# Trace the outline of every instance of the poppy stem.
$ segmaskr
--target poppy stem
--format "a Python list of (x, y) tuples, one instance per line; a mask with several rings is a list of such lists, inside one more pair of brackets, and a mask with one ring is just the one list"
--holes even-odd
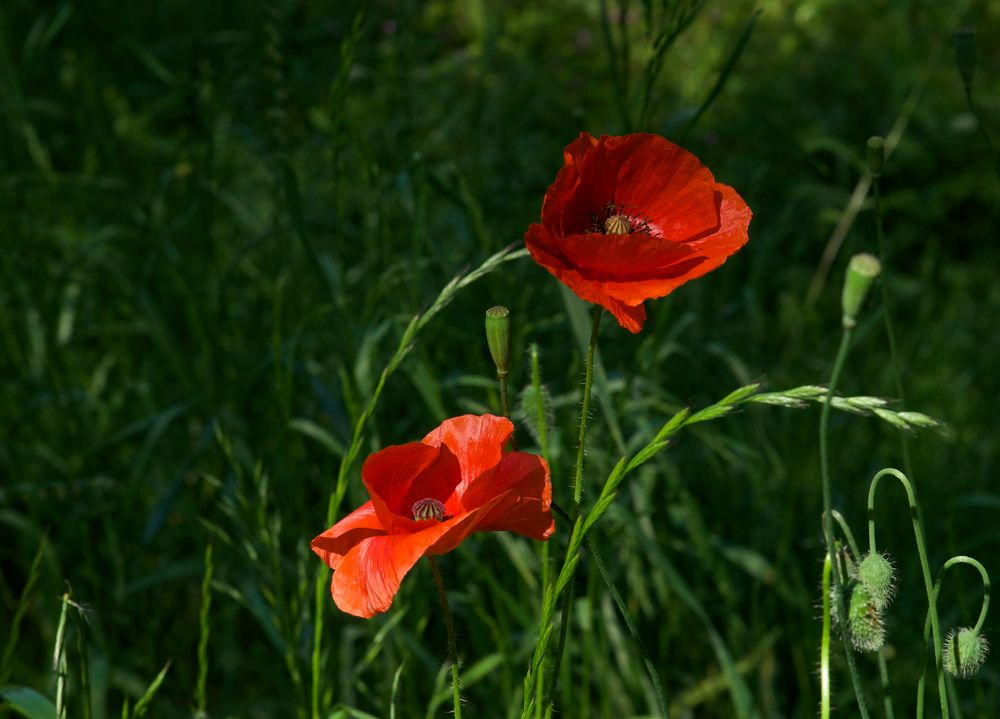
[(433, 557), (428, 556), (435, 584), (437, 588), (447, 630), (448, 644), (451, 666), (453, 703), (455, 719), (461, 719), (461, 704), (459, 670), (459, 664), (453, 618), (439, 566)]
[[(828, 445), (828, 426), (831, 404), (838, 381), (849, 351), (853, 330), (849, 327), (844, 327), (841, 343), (837, 354), (820, 416), (819, 435), (820, 458), (823, 500), (823, 528), (827, 554), (831, 557), (835, 557), (833, 537), (832, 505)], [(845, 622), (840, 622), (838, 626), (860, 715), (864, 719), (869, 719), (869, 714), (854, 656), (844, 626)], [(833, 599), (836, 603), (836, 609), (839, 617), (847, 617), (847, 607), (843, 591), (845, 578), (840, 577), (839, 562), (834, 561), (832, 565), (832, 575)]]
[[(586, 358), (584, 387), (580, 419), (578, 442), (573, 489), (574, 495), (573, 521), (579, 523), (581, 515), (583, 464), (585, 452), (585, 444), (593, 377), (593, 369), (601, 320), (603, 315), (603, 307), (598, 306), (594, 312), (592, 329)], [(547, 707), (553, 703), (558, 687), (561, 662), (565, 647), (571, 617), (574, 589), (572, 581), (567, 584), (562, 598), (559, 636), (553, 663), (552, 678), (546, 702)]]
[(594, 361), (601, 321), (603, 314), (603, 307), (598, 306), (594, 313), (592, 329), (587, 353), (585, 369), (585, 380), (580, 419), (578, 442), (573, 489), (574, 493), (574, 504), (578, 515), (582, 497), (582, 484), (585, 443), (590, 404)]

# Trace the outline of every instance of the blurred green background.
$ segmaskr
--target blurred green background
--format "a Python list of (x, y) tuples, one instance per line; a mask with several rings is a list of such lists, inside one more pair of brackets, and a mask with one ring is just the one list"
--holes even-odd
[[(720, 270), (653, 304), (644, 332), (634, 337), (607, 321), (600, 343), (608, 380), (599, 387), (587, 464), (589, 498), (622, 451), (642, 445), (677, 408), (706, 405), (751, 380), (782, 388), (826, 381), (839, 337), (839, 291), (847, 257), (876, 247), (871, 199), (852, 207), (851, 196), (866, 174), (865, 141), (873, 133), (898, 137), (883, 179), (889, 273), (908, 407), (946, 420), (950, 431), (910, 437), (933, 568), (955, 553), (977, 555), (993, 571), (1000, 544), (997, 436), (1000, 184), (955, 66), (951, 35), (961, 26), (976, 28), (980, 53), (973, 91), (986, 126), (1000, 137), (1000, 3), (923, 0), (649, 0), (545, 2), (122, 2), (5, 0), (0, 9), (0, 634), (5, 644), (39, 544), (48, 539), (4, 679), (55, 697), (51, 658), (64, 590), (87, 609), (87, 641), (77, 645), (78, 622), (68, 626), (69, 713), (81, 716), (80, 667), (87, 665), (95, 717), (117, 714), (171, 661), (148, 715), (179, 718), (194, 713), (204, 547), (215, 547), (205, 711), (212, 717), (308, 717), (315, 560), (307, 542), (324, 528), (325, 505), (352, 429), (406, 324), (456, 273), (522, 238), (561, 162), (561, 149), (580, 132), (656, 131), (688, 147), (754, 208), (750, 243)], [(634, 477), (594, 535), (641, 628), (678, 717), (739, 717), (706, 626), (711, 625), (740, 671), (759, 717), (811, 717), (817, 713), (821, 533), (816, 411), (758, 407), (690, 431)], [(555, 496), (566, 505), (583, 366), (559, 283), (524, 258), (471, 285), (429, 323), (383, 393), (365, 437), (363, 456), (387, 444), (416, 440), (451, 414), (499, 410), (492, 368), (482, 333), (482, 311), (495, 303), (510, 305), (515, 326), (514, 390), (527, 385), (526, 347), (537, 341), (552, 405)], [(442, 716), (448, 711), (445, 636), (429, 571), (418, 565), (387, 615), (366, 622), (326, 611), (322, 716)], [(539, 614), (538, 547), (517, 537), (479, 534), (442, 560), (464, 653), (467, 714), (477, 717), (516, 717)], [(656, 707), (638, 656), (599, 578), (584, 560), (558, 704), (560, 717), (648, 717)], [(912, 716), (926, 601), (902, 490), (888, 486), (880, 496), (880, 537), (901, 571), (901, 592), (889, 615), (889, 661), (898, 716)], [(899, 432), (875, 419), (837, 414), (831, 425), (836, 505), (863, 536), (867, 481), (879, 467), (902, 464)], [(840, 385), (845, 394), (895, 395), (877, 292)], [(991, 660), (976, 679), (955, 683), (964, 717), (1000, 716), (1000, 674)], [(981, 598), (978, 577), (958, 569), (941, 594), (946, 627), (973, 624)], [(849, 682), (838, 654), (834, 702), (851, 716)], [(822, 259), (839, 222), (847, 231), (828, 269)], [(365, 500), (355, 465), (344, 509)], [(860, 656), (871, 699), (877, 697), (875, 663)], [(560, 558), (567, 531), (561, 526), (551, 550)], [(650, 73), (655, 44), (673, 38)]]

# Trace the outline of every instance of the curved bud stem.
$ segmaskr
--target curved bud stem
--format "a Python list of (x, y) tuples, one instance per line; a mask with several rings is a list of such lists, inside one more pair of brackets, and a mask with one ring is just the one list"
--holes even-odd
[(877, 488), (881, 479), (887, 475), (899, 480), (906, 492), (911, 515), (915, 539), (922, 570), (928, 601), (928, 613), (933, 634), (935, 660), (938, 682), (940, 704), (943, 719), (949, 719), (949, 709), (942, 662), (941, 637), (936, 601), (936, 593), (933, 587), (926, 549), (923, 527), (912, 484), (904, 474), (895, 468), (885, 468), (876, 473), (871, 482), (869, 491), (868, 504), (869, 530), (869, 552), (876, 553), (874, 502)]
[[(938, 574), (934, 587), (935, 605), (943, 581), (944, 575), (948, 569), (959, 564), (967, 564), (976, 568), (981, 576), (984, 590), (980, 613), (973, 631), (977, 633), (981, 632), (989, 609), (991, 590), (991, 583), (987, 570), (977, 559), (963, 555), (959, 555), (950, 558), (944, 564)], [(922, 719), (924, 707), (925, 677), (924, 672), (921, 672), (917, 688), (917, 719)], [(925, 652), (931, 628), (931, 615), (928, 611), (924, 626), (923, 637)]]

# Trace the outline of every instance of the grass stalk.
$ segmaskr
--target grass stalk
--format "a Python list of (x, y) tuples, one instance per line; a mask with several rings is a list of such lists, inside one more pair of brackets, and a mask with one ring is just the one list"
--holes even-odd
[(213, 561), (213, 546), (208, 544), (205, 551), (204, 566), (204, 574), (201, 589), (201, 605), (199, 613), (199, 639), (197, 651), (197, 664), (198, 670), (195, 697), (195, 707), (199, 716), (206, 716), (206, 709), (207, 703), (206, 696), (207, 678), (209, 665), (208, 652), (208, 646), (210, 631), (211, 586), (214, 568)]

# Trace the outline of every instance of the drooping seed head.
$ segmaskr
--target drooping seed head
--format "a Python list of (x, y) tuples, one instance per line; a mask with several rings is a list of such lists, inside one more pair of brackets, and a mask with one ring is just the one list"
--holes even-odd
[(985, 637), (981, 635), (971, 628), (961, 628), (950, 632), (944, 643), (944, 668), (952, 675), (959, 678), (968, 678), (974, 676), (983, 665), (988, 654), (988, 643)]
[(445, 519), (445, 505), (438, 500), (431, 498), (425, 498), (413, 503), (412, 510), (414, 520), (419, 521), (432, 519), (442, 521)]
[(857, 571), (857, 577), (859, 581), (867, 590), (873, 602), (880, 611), (887, 608), (895, 594), (895, 571), (889, 559), (883, 554), (879, 552), (872, 553), (868, 552), (858, 566)]

